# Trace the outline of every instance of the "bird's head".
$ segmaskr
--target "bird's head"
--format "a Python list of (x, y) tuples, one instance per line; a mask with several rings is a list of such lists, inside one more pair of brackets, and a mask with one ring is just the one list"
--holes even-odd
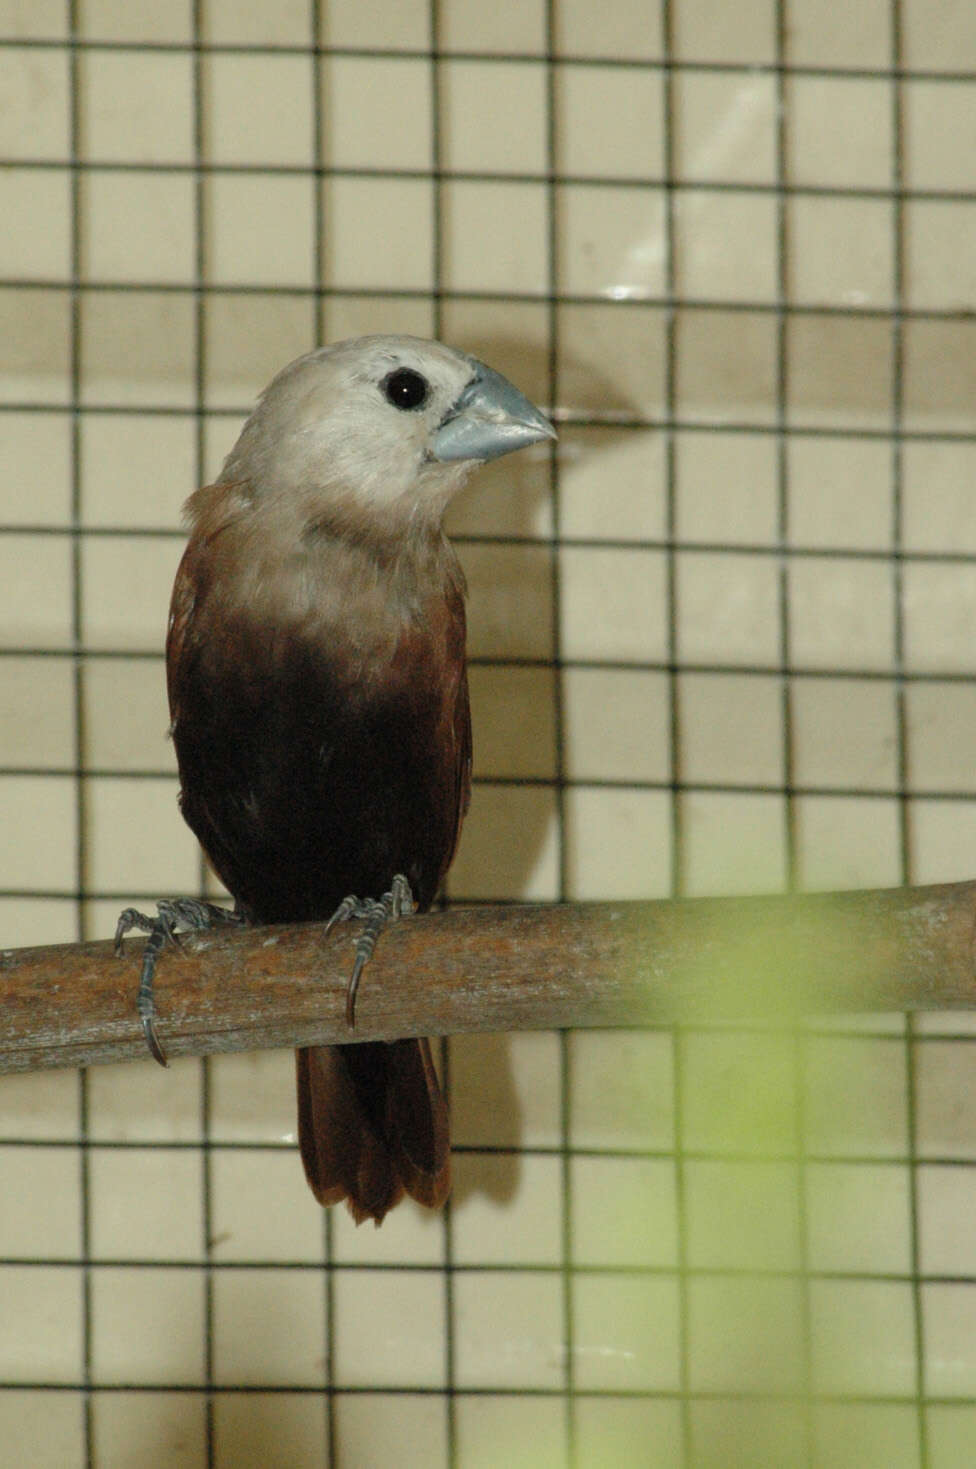
[(302, 356), (279, 373), (263, 394), (223, 467), (221, 483), (246, 482), (255, 496), (297, 494), (323, 504), (352, 502), (361, 511), (440, 519), (446, 505), (474, 465), (556, 435), (549, 421), (506, 379), (471, 356), (433, 341), (404, 336), (371, 336), (342, 342)]

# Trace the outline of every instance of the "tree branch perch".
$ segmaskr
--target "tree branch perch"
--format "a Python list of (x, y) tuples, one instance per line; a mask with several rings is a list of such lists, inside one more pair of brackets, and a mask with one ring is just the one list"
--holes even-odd
[[(678, 1021), (783, 1018), (830, 1013), (976, 1008), (976, 882), (928, 887), (802, 896), (463, 908), (408, 918), (387, 928), (362, 979), (354, 1034), (345, 1026), (345, 993), (351, 961), (350, 928), (339, 928), (326, 938), (321, 923), (191, 934), (164, 951), (158, 966), (156, 992), (160, 1036), (170, 1056), (409, 1036), (518, 1029), (656, 1024)], [(146, 1055), (135, 1006), (142, 941), (135, 941), (117, 959), (109, 942), (0, 951), (0, 1072), (87, 1065)]]

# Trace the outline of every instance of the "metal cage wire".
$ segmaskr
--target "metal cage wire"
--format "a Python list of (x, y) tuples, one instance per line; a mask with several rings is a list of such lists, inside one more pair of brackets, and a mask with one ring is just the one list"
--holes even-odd
[[(0, 411), (10, 430), (11, 512), (0, 527), (5, 573), (2, 910), (9, 944), (104, 936), (115, 909), (185, 883), (212, 886), (175, 818), (173, 764), (141, 709), (163, 683), (160, 638), (180, 500), (219, 464), (255, 388), (289, 355), (356, 330), (418, 330), (479, 352), (559, 412), (561, 448), (496, 476), (454, 524), (471, 583), (477, 789), (468, 835), (449, 887), (464, 902), (966, 877), (974, 793), (966, 631), (976, 531), (957, 493), (972, 458), (973, 277), (962, 246), (976, 200), (963, 158), (976, 90), (976, 31), (964, 3), (865, 2), (847, 34), (828, 6), (754, 0), (730, 29), (706, 0), (621, 5), (602, 22), (574, 3), (527, 5), (506, 36), (471, 7), (429, 0), (381, 15), (320, 1), (241, 17), (195, 0), (189, 12), (155, 20), (108, 6), (5, 7), (0, 62), (11, 104), (0, 138), (11, 213), (0, 299), (9, 351)], [(0, 1087), (6, 1198), (0, 1201), (0, 1422), (34, 1464), (127, 1464), (150, 1443), (170, 1463), (424, 1464), (602, 1464), (958, 1465), (976, 1446), (975, 1252), (964, 1236), (972, 1192), (973, 1028), (965, 1016), (783, 1029), (733, 1026), (445, 1043), (441, 1060), (456, 1112), (459, 1191), (442, 1220), (354, 1238), (344, 1218), (275, 1217), (272, 1193), (302, 1211), (278, 1057), (181, 1065), (164, 1084), (144, 1066)], [(356, 221), (388, 231), (389, 278), (375, 275)], [(252, 1211), (280, 1248), (226, 1243)], [(125, 467), (170, 452), (155, 485), (125, 485)], [(464, 120), (483, 87), (501, 143)], [(126, 69), (155, 121), (134, 137)], [(263, 214), (276, 216), (282, 280), (259, 237)], [(349, 121), (357, 87), (390, 111)], [(818, 508), (810, 487), (834, 468), (843, 482)], [(255, 110), (285, 142), (262, 151)], [(181, 1318), (180, 1338), (168, 1347), (159, 1312)], [(387, 138), (392, 166), (354, 140)], [(287, 139), (308, 123), (306, 157)]]

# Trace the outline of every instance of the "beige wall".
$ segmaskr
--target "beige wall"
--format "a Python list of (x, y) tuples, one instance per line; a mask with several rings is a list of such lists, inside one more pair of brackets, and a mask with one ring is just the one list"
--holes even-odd
[[(560, 445), (488, 467), (450, 517), (469, 580), (477, 787), (449, 890), (454, 899), (591, 898), (920, 882), (970, 877), (976, 865), (976, 419), (976, 11), (969, 0), (774, 0), (577, 3), (507, 5), (320, 2), (317, 21), (304, 0), (191, 6), (79, 0), (74, 49), (61, 2), (0, 0), (0, 941), (6, 946), (110, 935), (120, 906), (200, 888), (200, 857), (177, 812), (160, 658), (183, 499), (220, 465), (253, 398), (277, 367), (317, 342), (379, 329), (438, 335), (485, 358), (558, 415)], [(976, 1079), (971, 1020), (953, 1016), (841, 1022), (797, 1035), (738, 1029), (488, 1037), (449, 1045), (458, 1184), (445, 1222), (401, 1207), (377, 1233), (314, 1206), (295, 1157), (291, 1056), (276, 1054), (0, 1081), (0, 1460), (47, 1467), (145, 1465), (270, 1465), (425, 1465), (857, 1465), (859, 1469), (958, 1469), (976, 1445)]]

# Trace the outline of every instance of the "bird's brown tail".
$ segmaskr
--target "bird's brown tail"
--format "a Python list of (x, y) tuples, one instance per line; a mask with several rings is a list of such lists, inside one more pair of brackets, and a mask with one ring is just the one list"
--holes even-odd
[(320, 1204), (329, 1205), (345, 1199), (357, 1224), (371, 1217), (378, 1224), (405, 1193), (433, 1209), (443, 1205), (451, 1188), (448, 1112), (433, 1064), (427, 1039), (300, 1049), (296, 1052), (299, 1144), (307, 1181)]

